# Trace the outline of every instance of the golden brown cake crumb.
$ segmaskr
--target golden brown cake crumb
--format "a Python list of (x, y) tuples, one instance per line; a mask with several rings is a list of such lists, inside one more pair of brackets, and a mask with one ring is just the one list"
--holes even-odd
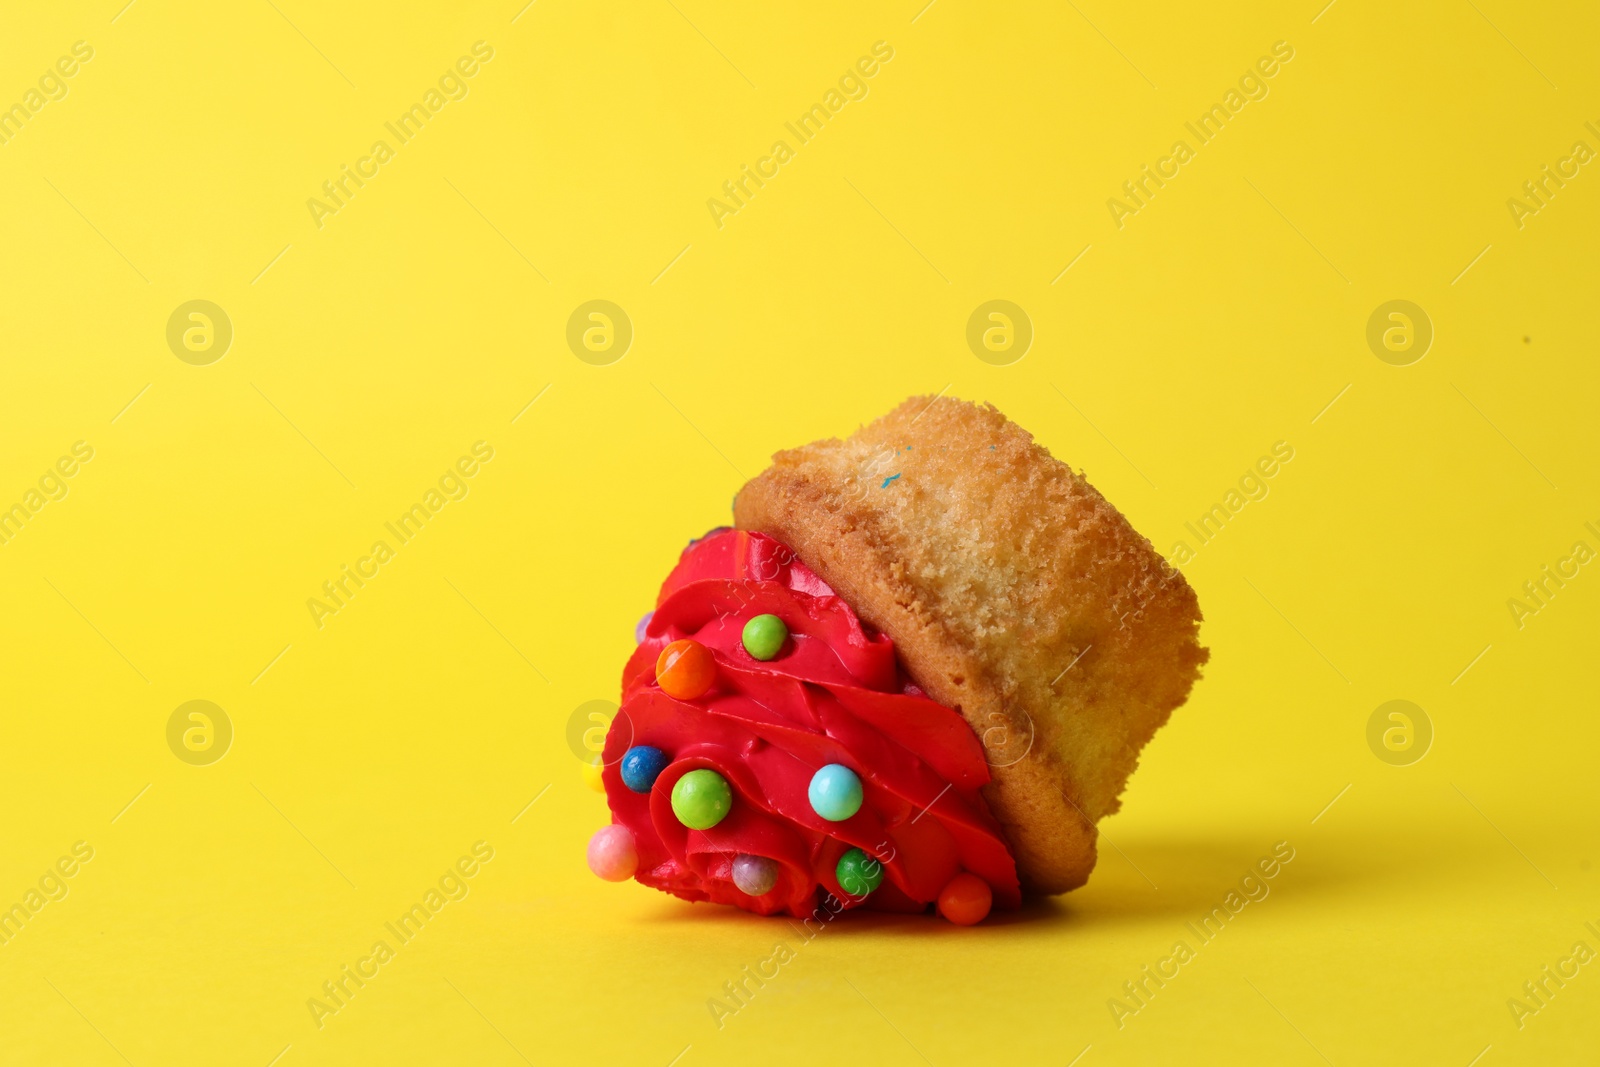
[(1095, 861), (1095, 822), (1113, 812), (1142, 747), (1186, 698), (1209, 654), (1197, 641), (1201, 614), (1192, 589), (1094, 488), (991, 406), (921, 396), (843, 440), (831, 439), (776, 454), (773, 466), (745, 485), (734, 503), (735, 524), (784, 541), (869, 622), (893, 638), (909, 675), (937, 701), (960, 711), (984, 741), (995, 777), (984, 793), (1014, 849), (1024, 889), (1053, 894), (1083, 885)]

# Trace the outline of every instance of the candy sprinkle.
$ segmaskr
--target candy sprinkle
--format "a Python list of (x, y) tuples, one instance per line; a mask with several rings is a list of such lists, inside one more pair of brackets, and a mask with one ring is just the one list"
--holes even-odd
[(971, 873), (963, 872), (953, 877), (940, 892), (937, 902), (938, 911), (946, 920), (959, 925), (974, 925), (988, 916), (992, 906), (992, 890), (986, 882)]
[(732, 861), (732, 880), (743, 893), (753, 897), (762, 896), (772, 891), (777, 883), (779, 872), (778, 864), (772, 859), (762, 856), (740, 854)]
[(659, 775), (668, 764), (669, 759), (665, 752), (653, 746), (641, 745), (628, 749), (621, 762), (620, 770), (623, 781), (627, 788), (636, 793), (648, 793)]
[(710, 650), (692, 639), (682, 639), (668, 644), (659, 655), (656, 665), (656, 679), (663, 691), (679, 700), (693, 700), (705, 694), (715, 682), (717, 673), (715, 660)]
[(814, 811), (822, 818), (831, 822), (839, 822), (849, 819), (859, 811), (863, 803), (863, 788), (859, 776), (851, 769), (841, 764), (828, 764), (818, 769), (812, 777), (808, 790), (808, 799)]
[(678, 779), (671, 792), (671, 805), (674, 813), (683, 825), (692, 829), (705, 830), (715, 826), (730, 812), (732, 803), (732, 790), (725, 778), (713, 770), (700, 768), (688, 772)]
[(626, 826), (616, 824), (603, 827), (592, 836), (587, 848), (587, 862), (593, 873), (604, 880), (618, 882), (631, 878), (637, 869), (638, 857), (634, 836)]
[(851, 896), (859, 898), (869, 895), (881, 885), (884, 877), (884, 869), (881, 862), (869, 856), (861, 848), (852, 848), (843, 854), (837, 864), (835, 873), (841, 889)]
[(752, 617), (745, 625), (742, 632), (743, 647), (754, 658), (761, 661), (770, 661), (778, 655), (789, 635), (788, 628), (781, 618), (771, 613)]

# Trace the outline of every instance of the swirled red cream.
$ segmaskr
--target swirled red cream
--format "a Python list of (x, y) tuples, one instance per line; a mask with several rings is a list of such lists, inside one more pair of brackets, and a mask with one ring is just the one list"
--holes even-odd
[[(1002, 908), (1015, 908), (1021, 900), (1015, 860), (978, 790), (991, 778), (981, 743), (962, 716), (927, 697), (901, 670), (890, 639), (863, 626), (855, 611), (785, 546), (764, 535), (723, 528), (691, 543), (661, 588), (654, 613), (641, 628), (641, 642), (624, 669), (622, 705), (604, 744), (602, 780), (614, 821), (590, 842), (590, 864), (604, 878), (628, 877), (691, 901), (709, 900), (763, 913), (814, 914), (820, 890), (844, 906), (914, 913), (923, 910), (948, 890), (974, 888)], [(670, 696), (656, 672), (688, 641), (711, 653), (702, 670), (715, 672), (707, 690), (689, 700)], [(725, 780), (732, 800), (703, 818), (675, 808), (674, 789), (685, 775), (705, 769)], [(859, 779), (859, 808), (845, 818), (825, 802), (826, 819), (812, 803), (813, 778), (839, 773), (837, 764)], [(788, 632), (776, 654), (763, 662), (748, 651), (742, 635), (751, 618), (776, 615)], [(882, 868), (841, 884), (841, 860), (855, 848)], [(757, 896), (743, 890), (734, 875), (736, 861), (761, 873)], [(718, 818), (704, 830), (685, 824)]]

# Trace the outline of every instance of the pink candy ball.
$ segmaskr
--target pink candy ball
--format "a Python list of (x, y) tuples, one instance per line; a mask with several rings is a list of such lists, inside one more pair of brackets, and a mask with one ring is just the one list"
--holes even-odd
[(587, 862), (593, 873), (601, 879), (614, 882), (625, 881), (633, 876), (638, 866), (638, 854), (633, 834), (626, 826), (613, 824), (603, 827), (594, 834), (587, 847)]

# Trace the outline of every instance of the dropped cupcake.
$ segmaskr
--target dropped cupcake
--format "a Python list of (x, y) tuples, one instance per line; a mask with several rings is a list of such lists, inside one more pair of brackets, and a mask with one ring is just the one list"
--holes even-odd
[(608, 881), (636, 880), (683, 898), (801, 917), (856, 908), (938, 913), (960, 925), (1084, 883), (1094, 865), (1097, 820), (1113, 812), (1141, 748), (1186, 698), (1208, 655), (1198, 642), (1200, 611), (1191, 588), (1096, 490), (991, 407), (919, 397), (853, 435), (781, 453), (734, 501), (735, 529), (719, 529), (690, 544), (665, 582), (623, 673), (623, 700), (602, 752), (600, 775), (613, 817), (588, 846), (590, 867)]

